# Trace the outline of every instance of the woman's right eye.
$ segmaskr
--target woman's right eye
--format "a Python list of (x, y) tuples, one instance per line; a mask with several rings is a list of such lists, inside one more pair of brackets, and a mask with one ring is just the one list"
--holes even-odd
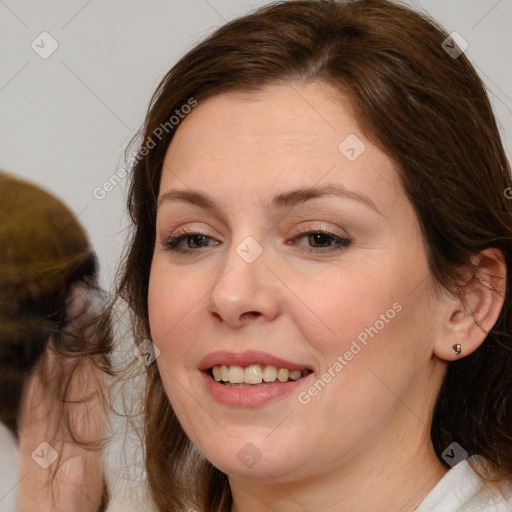
[[(196, 249), (200, 249), (208, 246), (210, 241), (214, 241), (214, 239), (202, 233), (194, 232), (169, 235), (162, 244), (167, 250), (178, 252), (189, 252)], [(183, 242), (185, 242), (186, 248), (183, 247)]]

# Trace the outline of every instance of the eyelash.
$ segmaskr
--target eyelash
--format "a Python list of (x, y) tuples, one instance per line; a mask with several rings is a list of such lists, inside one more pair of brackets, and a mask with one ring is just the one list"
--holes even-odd
[[(351, 239), (340, 237), (328, 231), (321, 229), (313, 230), (309, 229), (303, 231), (292, 239), (294, 242), (308, 235), (322, 234), (327, 235), (335, 244), (320, 248), (310, 248), (309, 253), (329, 253), (335, 251), (343, 250), (351, 244)], [(178, 246), (182, 241), (197, 236), (204, 237), (209, 240), (213, 238), (201, 232), (183, 232), (168, 236), (162, 244), (166, 250), (167, 250), (179, 253), (189, 253), (198, 249), (183, 249)], [(207, 247), (199, 247), (199, 249), (203, 249)]]

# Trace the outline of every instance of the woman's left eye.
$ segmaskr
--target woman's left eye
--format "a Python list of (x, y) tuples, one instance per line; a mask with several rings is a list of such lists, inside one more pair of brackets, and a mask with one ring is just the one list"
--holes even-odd
[(294, 242), (301, 239), (306, 238), (309, 245), (310, 251), (311, 253), (318, 252), (329, 252), (343, 249), (349, 246), (351, 242), (349, 239), (340, 237), (332, 233), (322, 230), (318, 231), (307, 231), (298, 236), (293, 239)]

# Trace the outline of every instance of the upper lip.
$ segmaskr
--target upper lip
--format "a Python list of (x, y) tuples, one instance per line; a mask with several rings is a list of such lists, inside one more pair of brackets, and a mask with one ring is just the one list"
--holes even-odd
[(208, 370), (214, 366), (225, 365), (229, 366), (234, 365), (245, 367), (256, 364), (265, 365), (272, 365), (278, 368), (285, 368), (291, 370), (298, 370), (311, 369), (308, 365), (296, 363), (280, 358), (268, 353), (257, 351), (246, 351), (239, 353), (228, 351), (216, 351), (205, 356), (199, 363), (199, 369), (203, 371)]

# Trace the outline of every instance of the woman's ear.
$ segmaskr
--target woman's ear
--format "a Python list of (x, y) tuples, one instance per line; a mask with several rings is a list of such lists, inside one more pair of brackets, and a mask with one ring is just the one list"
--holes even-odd
[(464, 286), (463, 294), (448, 301), (443, 329), (443, 335), (437, 339), (434, 349), (434, 353), (443, 360), (452, 361), (473, 353), (484, 341), (487, 335), (496, 323), (502, 308), (506, 291), (507, 271), (505, 260), (501, 250), (494, 248), (489, 248), (471, 258), (475, 271), (469, 282)]

